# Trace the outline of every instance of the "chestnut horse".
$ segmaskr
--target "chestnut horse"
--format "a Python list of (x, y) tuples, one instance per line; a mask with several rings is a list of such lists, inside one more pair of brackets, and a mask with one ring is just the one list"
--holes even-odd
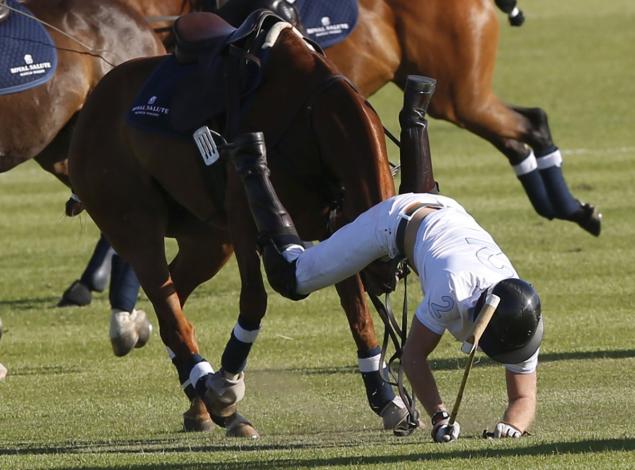
[[(581, 203), (570, 194), (561, 169), (562, 157), (552, 138), (545, 111), (537, 107), (529, 108), (506, 104), (495, 95), (492, 86), (499, 36), (499, 24), (492, 0), (359, 0), (359, 19), (352, 33), (342, 42), (326, 49), (327, 56), (359, 89), (365, 96), (370, 96), (390, 81), (403, 89), (408, 75), (422, 75), (437, 79), (437, 86), (428, 111), (430, 116), (451, 122), (485, 139), (505, 155), (522, 184), (536, 212), (543, 217), (573, 221), (597, 237), (601, 230), (601, 215), (592, 205)], [(272, 0), (228, 0), (219, 11), (232, 19), (244, 17), (252, 9), (279, 3)], [(496, 0), (497, 5), (510, 15), (522, 16), (514, 0)]]
[[(172, 17), (192, 10), (196, 5), (186, 0), (115, 0), (106, 3), (95, 0), (68, 0), (53, 3), (42, 0), (29, 0), (24, 3), (39, 21), (45, 22), (58, 51), (58, 66), (54, 75), (46, 84), (18, 93), (0, 96), (0, 172), (5, 172), (32, 158), (64, 183), (69, 185), (67, 160), (70, 137), (79, 111), (99, 80), (115, 65), (136, 57), (163, 54), (165, 50), (145, 20), (145, 16)], [(358, 349), (364, 352), (377, 347), (372, 321), (365, 307), (360, 307), (357, 300), (347, 300), (345, 307)], [(166, 22), (158, 22), (152, 26), (162, 26)]]
[[(73, 188), (89, 213), (117, 251), (131, 263), (157, 315), (162, 339), (169, 350), (185, 391), (193, 401), (185, 422), (202, 422), (209, 419), (195, 396), (203, 398), (208, 412), (217, 424), (228, 425), (226, 416), (236, 417), (234, 400), (220, 392), (215, 380), (222, 380), (200, 356), (193, 329), (182, 309), (192, 290), (215, 275), (235, 250), (241, 281), (239, 317), (222, 359), (222, 373), (233, 375), (240, 396), (244, 363), (266, 310), (267, 300), (257, 250), (257, 234), (241, 184), (235, 172), (228, 166), (225, 204), (215, 202), (206, 186), (200, 156), (192, 141), (166, 134), (143, 131), (128, 125), (125, 117), (135, 97), (162, 58), (148, 58), (127, 62), (107, 75), (90, 96), (78, 120), (71, 147), (70, 176)], [(240, 126), (240, 131), (263, 131), (266, 137), (273, 184), (293, 217), (303, 239), (321, 240), (329, 234), (329, 220), (336, 225), (349, 221), (365, 209), (395, 193), (389, 166), (381, 122), (365, 101), (322, 56), (312, 50), (292, 29), (283, 29), (262, 69), (262, 85), (255, 91)], [(336, 286), (360, 352), (377, 346), (361, 280), (357, 275)], [(174, 237), (178, 243), (178, 254), (168, 265), (163, 238)], [(253, 427), (238, 419), (233, 435), (257, 436)], [(337, 217), (329, 217), (341, 188), (345, 190)], [(223, 21), (209, 12), (183, 16), (182, 20), (197, 14)]]

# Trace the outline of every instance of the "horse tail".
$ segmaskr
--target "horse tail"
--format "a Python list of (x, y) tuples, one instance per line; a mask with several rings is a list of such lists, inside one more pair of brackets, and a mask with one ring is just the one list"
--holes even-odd
[(524, 23), (525, 19), (523, 11), (518, 8), (517, 4), (517, 0), (495, 0), (495, 3), (499, 9), (508, 15), (508, 19), (511, 26), (519, 27)]

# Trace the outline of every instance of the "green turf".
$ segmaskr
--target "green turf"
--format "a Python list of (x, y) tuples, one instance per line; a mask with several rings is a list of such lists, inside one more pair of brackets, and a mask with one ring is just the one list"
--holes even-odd
[[(555, 139), (565, 155), (565, 174), (577, 196), (600, 206), (605, 217), (603, 236), (596, 240), (572, 224), (542, 220), (533, 211), (505, 160), (488, 144), (446, 123), (432, 122), (431, 135), (435, 172), (444, 193), (459, 199), (496, 238), (524, 277), (534, 282), (543, 299), (546, 331), (539, 374), (539, 411), (531, 437), (518, 441), (492, 442), (477, 437), (498, 418), (505, 404), (502, 369), (483, 360), (473, 369), (459, 419), (464, 437), (451, 445), (434, 445), (425, 429), (401, 440), (380, 430), (380, 421), (368, 410), (360, 377), (356, 372), (355, 349), (333, 289), (324, 290), (297, 304), (272, 294), (268, 316), (251, 358), (247, 379), (248, 392), (241, 408), (263, 434), (257, 443), (226, 439), (218, 429), (207, 436), (179, 432), (186, 403), (156, 333), (148, 346), (124, 358), (114, 358), (107, 339), (108, 305), (105, 293), (97, 296), (90, 308), (61, 310), (53, 307), (64, 288), (80, 274), (98, 233), (86, 215), (70, 220), (62, 217), (67, 191), (31, 162), (0, 176), (0, 312), (6, 331), (0, 343), (0, 361), (9, 368), (9, 376), (0, 385), (0, 469), (71, 468), (304, 468), (327, 467), (376, 468), (558, 468), (626, 469), (635, 467), (635, 349), (633, 342), (635, 327), (635, 185), (635, 112), (633, 104), (635, 93), (635, 3), (629, 0), (522, 1), (528, 23), (518, 30), (503, 25), (494, 89), (507, 101), (547, 109)], [(203, 353), (216, 364), (237, 314), (238, 279), (234, 261), (213, 280), (200, 288), (188, 303), (187, 314), (196, 326)], [(445, 338), (434, 355), (435, 373), (446, 401), (452, 402), (461, 379), (463, 359), (457, 344)], [(373, 98), (388, 127), (395, 131), (401, 96), (389, 86)], [(152, 311), (144, 296), (138, 305)]]

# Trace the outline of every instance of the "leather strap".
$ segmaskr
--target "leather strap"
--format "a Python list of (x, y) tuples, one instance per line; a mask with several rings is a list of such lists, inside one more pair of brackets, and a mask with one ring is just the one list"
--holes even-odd
[(407, 224), (414, 212), (421, 208), (425, 206), (425, 204), (420, 202), (416, 202), (408, 206), (404, 211), (401, 217), (396, 233), (396, 242), (397, 248), (400, 254), (405, 258), (405, 246), (404, 248), (405, 230)]
[(426, 216), (442, 207), (438, 205), (424, 205), (415, 211), (406, 225), (404, 237), (404, 254), (409, 265), (418, 275), (418, 273), (414, 263), (414, 249), (416, 242), (416, 238), (419, 227)]

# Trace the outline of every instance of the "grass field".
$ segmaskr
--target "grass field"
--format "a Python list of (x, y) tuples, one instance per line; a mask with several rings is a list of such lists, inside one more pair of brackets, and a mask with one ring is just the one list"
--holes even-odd
[[(506, 402), (502, 369), (483, 359), (473, 370), (459, 418), (463, 428), (462, 439), (450, 445), (432, 444), (428, 427), (402, 439), (380, 430), (380, 422), (367, 407), (361, 379), (356, 370), (355, 348), (333, 289), (326, 289), (297, 304), (271, 295), (269, 312), (249, 364), (246, 397), (240, 409), (253, 420), (263, 437), (254, 443), (229, 439), (219, 430), (206, 435), (181, 433), (181, 415), (187, 404), (156, 332), (148, 345), (125, 358), (114, 358), (108, 340), (108, 296), (100, 294), (89, 308), (60, 310), (54, 306), (65, 286), (80, 275), (98, 232), (87, 216), (67, 220), (62, 213), (68, 191), (32, 163), (0, 176), (0, 312), (6, 331), (0, 343), (0, 360), (10, 371), (0, 386), (0, 469), (101, 468), (163, 469), (217, 468), (304, 468), (327, 467), (372, 468), (556, 468), (635, 469), (635, 183), (635, 27), (635, 3), (630, 0), (534, 0), (521, 2), (528, 19), (523, 29), (512, 29), (503, 24), (495, 88), (505, 100), (524, 105), (539, 105), (548, 111), (554, 137), (565, 157), (565, 174), (576, 196), (599, 205), (604, 215), (604, 232), (597, 240), (570, 223), (547, 221), (536, 216), (505, 160), (486, 143), (446, 123), (432, 122), (431, 135), (435, 172), (444, 193), (460, 200), (496, 238), (523, 276), (533, 282), (541, 294), (546, 325), (539, 376), (539, 411), (531, 436), (522, 440), (493, 442), (478, 437), (497, 420)], [(238, 278), (234, 262), (192, 296), (185, 311), (196, 326), (203, 354), (216, 365), (237, 314)], [(432, 359), (442, 394), (452, 404), (460, 381), (464, 358), (455, 342), (445, 338)], [(402, 96), (391, 86), (372, 98), (388, 126), (394, 131)], [(148, 300), (142, 296), (138, 306), (151, 312)]]

